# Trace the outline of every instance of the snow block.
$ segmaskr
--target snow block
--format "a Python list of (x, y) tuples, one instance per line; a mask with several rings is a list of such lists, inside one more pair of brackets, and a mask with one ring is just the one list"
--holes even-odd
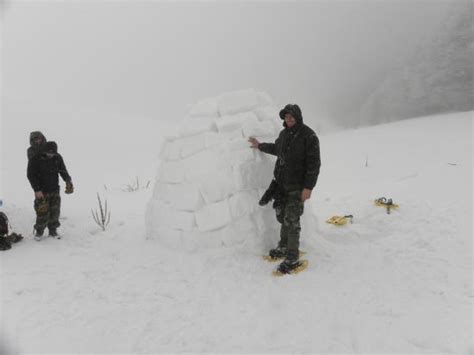
[(207, 98), (197, 102), (196, 104), (192, 106), (189, 112), (189, 116), (196, 117), (201, 117), (203, 116), (208, 117), (217, 117), (219, 113), (218, 112), (218, 103), (216, 98)]
[(264, 161), (258, 162), (247, 162), (240, 164), (236, 167), (236, 176), (237, 180), (236, 183), (238, 191), (246, 191), (254, 189), (265, 188), (269, 185), (273, 177), (273, 167)]
[(244, 233), (239, 232), (235, 230), (232, 226), (228, 226), (226, 227), (220, 231), (219, 236), (221, 240), (224, 247), (231, 247), (242, 244), (246, 239), (248, 236)]
[(221, 140), (220, 144), (225, 144), (229, 142), (234, 140), (238, 140), (243, 138), (241, 127), (238, 128), (238, 129), (228, 132), (219, 132), (219, 135)]
[(161, 159), (169, 161), (172, 160), (178, 160), (180, 157), (180, 152), (181, 148), (179, 144), (176, 140), (172, 139), (167, 139), (165, 143), (162, 151), (160, 155)]
[(228, 163), (233, 167), (239, 166), (241, 164), (245, 162), (252, 162), (256, 161), (256, 153), (254, 150), (247, 148), (248, 149), (239, 150), (235, 150), (230, 152)]
[(235, 172), (235, 167), (245, 162), (249, 162), (256, 161), (259, 155), (258, 150), (250, 148), (250, 144), (247, 139), (240, 139), (238, 140), (233, 140), (226, 144), (227, 149), (228, 147), (229, 153), (228, 160), (228, 164), (232, 166)]
[(232, 219), (234, 221), (244, 216), (253, 212), (258, 205), (257, 194), (253, 191), (251, 192), (238, 192), (233, 195), (229, 198), (229, 206)]
[(180, 161), (183, 164), (185, 172), (185, 179), (190, 182), (197, 181), (201, 181), (201, 178), (209, 174), (209, 172), (216, 171), (220, 165), (219, 155), (217, 151), (210, 149), (199, 152), (199, 153), (187, 158)]
[(222, 171), (203, 177), (203, 178), (200, 184), (200, 191), (204, 200), (207, 204), (224, 200), (235, 190), (234, 183), (230, 169), (228, 170)]
[(183, 122), (182, 122), (178, 131), (180, 137), (184, 137), (201, 133), (209, 131), (216, 131), (215, 122), (216, 117), (212, 116), (213, 117), (205, 116), (203, 117), (186, 117)]
[(223, 116), (217, 119), (216, 119), (215, 123), (219, 132), (228, 132), (236, 130), (241, 129), (244, 124), (250, 124), (258, 122), (258, 118), (254, 112), (247, 112), (243, 113), (239, 113), (239, 114)]
[(243, 216), (233, 220), (232, 224), (230, 226), (235, 230), (240, 233), (248, 234), (250, 232), (257, 232), (257, 227), (251, 214), (247, 214)]
[(257, 240), (258, 236), (256, 229), (254, 228), (250, 219), (246, 217), (235, 221), (231, 224), (217, 231), (213, 232), (217, 238), (221, 240), (224, 247), (233, 247), (247, 243), (251, 245), (255, 244)]
[(166, 192), (165, 191), (165, 186), (168, 185), (158, 180), (154, 182), (156, 183), (155, 184), (153, 189), (152, 200), (150, 201), (157, 201), (162, 199)]
[(194, 135), (183, 138), (179, 140), (181, 145), (181, 149), (180, 154), (182, 158), (186, 158), (187, 157), (195, 154), (205, 149), (205, 144), (206, 140), (205, 137), (206, 133), (202, 133), (200, 134)]
[(218, 109), (221, 116), (230, 115), (241, 112), (249, 111), (258, 106), (259, 104), (257, 93), (252, 89), (246, 89), (248, 90), (243, 90), (226, 93), (222, 95), (218, 98)]
[(208, 232), (200, 232), (197, 228), (190, 231), (183, 231), (181, 235), (183, 245), (183, 249), (187, 251), (191, 252), (195, 251), (199, 249), (205, 249), (222, 247), (222, 242), (219, 237), (214, 234), (214, 231)]
[(271, 121), (258, 121), (254, 122), (247, 122), (243, 124), (242, 129), (243, 134), (245, 138), (253, 137), (269, 135), (274, 135), (275, 133), (275, 127)]
[(273, 175), (273, 168), (274, 168), (277, 157), (272, 155), (267, 154), (260, 152), (256, 152), (257, 160), (256, 158), (257, 163), (260, 163), (265, 165), (272, 173), (272, 177)]
[(272, 106), (267, 106), (263, 107), (259, 107), (252, 111), (256, 114), (256, 115), (260, 121), (274, 121), (278, 122), (282, 120), (280, 119), (279, 115), (279, 111), (276, 107)]
[(279, 225), (276, 219), (274, 210), (270, 208), (264, 207), (265, 208), (260, 208), (261, 212), (258, 216), (256, 215), (251, 215), (251, 218), (258, 233), (261, 234), (270, 229), (278, 229)]
[(179, 183), (184, 181), (185, 173), (185, 167), (182, 161), (164, 161), (160, 167), (159, 177), (159, 181), (169, 183)]
[(172, 229), (177, 230), (192, 230), (196, 225), (194, 216), (194, 212), (182, 211), (174, 209), (172, 205), (159, 201), (155, 201), (153, 212), (153, 218), (161, 222), (161, 226)]
[(206, 231), (210, 231), (222, 228), (229, 224), (231, 220), (230, 212), (227, 199), (223, 201), (207, 205), (201, 209), (195, 212), (196, 221), (199, 231), (205, 232)]
[(248, 139), (240, 138), (236, 139), (234, 139), (227, 143), (226, 146), (230, 151), (247, 150), (251, 151), (255, 150), (251, 148)]
[(216, 132), (206, 132), (205, 135), (205, 148), (211, 148), (223, 143), (223, 136)]
[(155, 200), (167, 203), (177, 210), (190, 211), (195, 211), (203, 206), (203, 200), (198, 187), (197, 184), (191, 182), (187, 182), (179, 184), (172, 184), (157, 182), (155, 186), (154, 195), (153, 194)]

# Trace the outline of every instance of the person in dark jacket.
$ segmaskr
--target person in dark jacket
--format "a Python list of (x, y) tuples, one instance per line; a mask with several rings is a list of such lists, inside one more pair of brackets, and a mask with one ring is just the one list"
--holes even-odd
[(0, 211), (0, 251), (11, 249), (11, 247), (12, 243), (16, 243), (22, 240), (23, 236), (19, 234), (12, 232), (10, 235), (9, 230), (9, 222), (8, 218), (5, 213)]
[(31, 158), (28, 165), (27, 174), (28, 179), (35, 193), (35, 199), (34, 206), (37, 218), (34, 228), (35, 230), (35, 239), (40, 241), (46, 227), (49, 229), (49, 236), (58, 237), (57, 229), (60, 225), (59, 221), (61, 202), (59, 182), (59, 174), (66, 183), (66, 193), (73, 193), (73, 187), (72, 180), (67, 170), (62, 157), (57, 150), (57, 144), (51, 141), (46, 143), (43, 150)]
[[(275, 258), (286, 257), (280, 265), (279, 270), (285, 274), (299, 265), (299, 258), (300, 218), (304, 210), (304, 202), (310, 198), (317, 181), (321, 167), (319, 140), (314, 131), (303, 123), (303, 118), (300, 107), (295, 104), (288, 104), (280, 112), (280, 118), (284, 120), (283, 129), (274, 143), (261, 143), (253, 137), (249, 139), (252, 148), (256, 148), (265, 153), (277, 156), (274, 171), (274, 178), (266, 194), (274, 199), (273, 207), (275, 208), (277, 220), (281, 223), (280, 238), (278, 245), (275, 249), (270, 250), (270, 257)], [(262, 205), (267, 201), (261, 201)]]
[(35, 131), (30, 133), (30, 146), (27, 150), (27, 156), (29, 161), (33, 156), (34, 156), (39, 153), (46, 143), (47, 142), (46, 138), (41, 131)]

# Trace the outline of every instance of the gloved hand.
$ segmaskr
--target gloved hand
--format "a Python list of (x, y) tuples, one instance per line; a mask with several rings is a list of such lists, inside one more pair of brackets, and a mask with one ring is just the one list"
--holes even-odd
[(65, 193), (67, 194), (72, 194), (74, 192), (74, 188), (72, 182), (73, 181), (69, 181), (67, 182), (66, 183)]
[(264, 194), (259, 201), (259, 205), (261, 206), (265, 206), (266, 205), (273, 199), (274, 195), (274, 191), (267, 189)]

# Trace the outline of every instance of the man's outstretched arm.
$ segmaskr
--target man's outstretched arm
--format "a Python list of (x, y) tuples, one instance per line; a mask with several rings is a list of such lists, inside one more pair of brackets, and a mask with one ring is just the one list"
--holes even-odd
[(276, 145), (278, 141), (278, 139), (273, 143), (261, 143), (256, 139), (254, 137), (250, 137), (248, 141), (251, 143), (251, 148), (259, 149), (261, 151), (265, 153), (277, 156), (276, 149)]

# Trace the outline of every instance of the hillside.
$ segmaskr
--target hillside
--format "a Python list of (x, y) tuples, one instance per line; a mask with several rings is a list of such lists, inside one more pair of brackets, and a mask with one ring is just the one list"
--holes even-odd
[[(146, 240), (144, 215), (151, 188), (132, 193), (123, 191), (124, 171), (104, 164), (107, 174), (94, 177), (82, 170), (83, 182), (77, 180), (76, 196), (63, 197), (62, 240), (48, 239), (37, 243), (31, 236), (34, 213), (26, 192), (15, 198), (14, 190), (25, 191), (24, 166), (7, 159), (4, 173), (8, 188), (4, 210), (9, 216), (15, 231), (25, 235), (27, 239), (0, 255), (2, 342), (8, 351), (53, 353), (58, 352), (375, 352), (402, 353), (465, 352), (472, 348), (472, 170), (472, 112), (414, 119), (333, 134), (320, 137), (322, 157), (321, 175), (311, 201), (306, 205), (302, 244), (310, 264), (308, 270), (298, 275), (273, 278), (271, 272), (275, 265), (264, 262), (260, 256), (268, 251), (245, 248), (203, 248), (190, 253), (180, 249), (170, 249), (156, 240)], [(104, 192), (112, 209), (112, 222), (107, 232), (100, 232), (89, 215), (97, 188), (106, 177), (112, 181)], [(159, 149), (159, 142), (166, 130), (150, 123), (144, 136), (130, 134), (126, 144), (131, 148), (135, 143)], [(121, 155), (118, 163), (145, 170), (154, 164), (134, 153)], [(325, 223), (326, 218), (336, 214), (354, 214), (354, 223), (338, 228)], [(374, 199), (382, 196), (391, 198), (401, 206), (389, 215), (372, 203)], [(69, 160), (80, 159), (82, 147), (68, 146)], [(100, 160), (91, 159), (87, 168), (94, 172), (100, 169)], [(128, 127), (121, 126), (109, 135), (126, 136)], [(100, 149), (99, 141), (90, 140), (87, 150)], [(79, 136), (87, 127), (78, 126), (69, 136)], [(151, 143), (150, 127), (157, 132)], [(106, 149), (120, 148), (120, 141)], [(148, 151), (146, 159), (154, 155)]]

